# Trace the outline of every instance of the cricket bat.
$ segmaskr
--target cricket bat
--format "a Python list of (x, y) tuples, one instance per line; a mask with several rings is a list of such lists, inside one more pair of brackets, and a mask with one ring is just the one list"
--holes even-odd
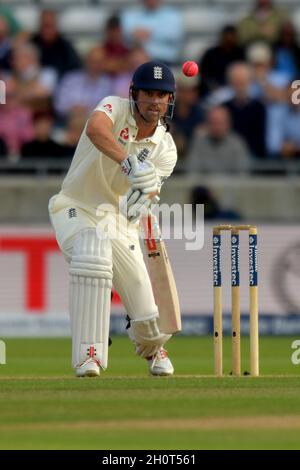
[(162, 332), (168, 334), (172, 334), (182, 331), (180, 305), (176, 285), (165, 244), (161, 237), (158, 222), (154, 215), (150, 214), (141, 218), (144, 234), (145, 246), (149, 275), (151, 282), (154, 296), (159, 312), (159, 327)]

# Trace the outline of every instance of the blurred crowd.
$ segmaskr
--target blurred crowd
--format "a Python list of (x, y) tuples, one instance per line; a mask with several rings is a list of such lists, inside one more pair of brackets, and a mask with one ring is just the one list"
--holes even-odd
[(300, 78), (300, 46), (292, 19), (271, 0), (253, 0), (251, 11), (236, 24), (225, 25), (213, 44), (199, 57), (189, 57), (199, 63), (200, 73), (198, 77), (187, 78), (180, 71), (183, 46), (186, 38), (181, 9), (160, 0), (138, 0), (135, 5), (117, 12), (107, 20), (105, 27), (86, 54), (81, 54), (59, 28), (59, 10), (41, 10), (38, 31), (26, 31), (14, 16), (13, 10), (0, 0), (0, 79), (6, 83), (6, 105), (0, 105), (0, 157), (13, 161), (29, 158), (71, 158), (89, 114), (101, 99), (109, 94), (127, 97), (132, 74), (138, 65), (153, 58), (163, 61), (173, 68), (177, 79), (176, 108), (171, 128), (179, 153), (177, 172), (188, 173), (246, 173), (250, 171), (252, 162), (296, 160), (300, 157), (300, 107), (292, 102), (292, 82)]

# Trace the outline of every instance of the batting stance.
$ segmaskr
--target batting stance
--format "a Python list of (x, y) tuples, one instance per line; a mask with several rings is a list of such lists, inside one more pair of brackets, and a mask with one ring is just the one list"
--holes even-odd
[[(175, 100), (175, 81), (171, 70), (163, 63), (152, 61), (143, 64), (135, 71), (129, 92), (129, 100), (110, 96), (101, 101), (92, 114), (83, 131), (70, 167), (59, 193), (51, 198), (49, 205), (50, 218), (55, 231), (58, 243), (69, 265), (70, 281), (70, 295), (69, 304), (72, 338), (72, 364), (78, 377), (100, 376), (100, 369), (107, 369), (110, 308), (112, 283), (120, 296), (130, 321), (129, 335), (135, 346), (136, 353), (147, 360), (151, 375), (171, 375), (175, 371), (163, 345), (172, 337), (161, 332), (158, 325), (159, 312), (154, 299), (151, 285), (139, 243), (139, 227), (138, 214), (132, 212), (132, 204), (138, 207), (148, 206), (159, 192), (163, 180), (171, 175), (177, 159), (177, 152), (165, 118), (172, 118)], [(128, 202), (126, 215), (121, 214), (119, 208), (119, 197), (127, 195)], [(145, 153), (146, 148), (149, 154), (144, 162), (137, 156)], [(125, 220), (127, 224), (116, 224), (116, 216)], [(112, 233), (119, 226), (117, 235)]]

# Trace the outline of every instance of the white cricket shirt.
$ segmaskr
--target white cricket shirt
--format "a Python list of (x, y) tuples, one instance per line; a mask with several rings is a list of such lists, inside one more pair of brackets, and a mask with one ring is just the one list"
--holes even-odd
[[(77, 201), (78, 205), (90, 209), (97, 209), (100, 204), (108, 204), (112, 206), (114, 211), (118, 208), (119, 196), (123, 196), (130, 187), (127, 176), (123, 175), (120, 166), (96, 148), (86, 134), (86, 126), (82, 133), (69, 170), (62, 185), (61, 193)], [(139, 141), (135, 140), (138, 130), (135, 120), (130, 112), (129, 100), (122, 98), (111, 96), (102, 100), (95, 110), (106, 114), (113, 122), (113, 133), (116, 139), (126, 150), (127, 154), (136, 154), (144, 148), (150, 149), (149, 160), (155, 165), (158, 177), (168, 178), (172, 172), (177, 160), (177, 151), (172, 137), (162, 125), (157, 127), (155, 133), (150, 137)]]

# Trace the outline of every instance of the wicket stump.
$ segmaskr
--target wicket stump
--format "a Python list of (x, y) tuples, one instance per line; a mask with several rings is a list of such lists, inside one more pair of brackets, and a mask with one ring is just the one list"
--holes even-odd
[(213, 280), (214, 302), (214, 368), (216, 376), (223, 376), (223, 341), (222, 318), (222, 281), (221, 258), (221, 245), (222, 231), (231, 231), (231, 286), (232, 308), (232, 374), (236, 376), (241, 376), (241, 351), (240, 328), (240, 247), (239, 232), (246, 229), (249, 233), (249, 314), (250, 358), (250, 375), (255, 376), (259, 375), (258, 306), (258, 285), (257, 262), (257, 227), (249, 225), (240, 225), (236, 226), (228, 225), (220, 225), (213, 228)]

